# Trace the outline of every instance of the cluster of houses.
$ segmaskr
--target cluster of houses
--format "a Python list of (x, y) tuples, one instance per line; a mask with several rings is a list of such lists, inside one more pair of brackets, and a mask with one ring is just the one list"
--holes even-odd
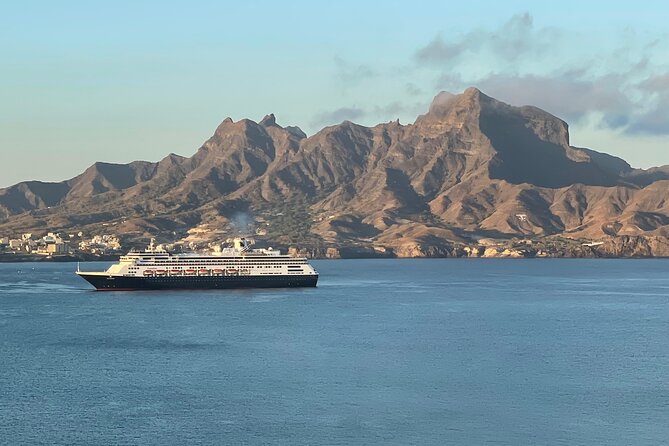
[(79, 251), (95, 254), (113, 254), (121, 251), (121, 245), (116, 235), (97, 235), (88, 240), (80, 240), (78, 247)]
[(75, 234), (65, 234), (49, 232), (48, 234), (42, 237), (37, 237), (30, 233), (24, 233), (18, 238), (0, 237), (0, 252), (10, 252), (50, 256), (71, 254), (75, 252), (81, 252), (95, 254), (111, 254), (119, 252), (122, 249), (118, 239), (115, 235), (96, 235), (89, 239), (85, 239), (82, 232)]

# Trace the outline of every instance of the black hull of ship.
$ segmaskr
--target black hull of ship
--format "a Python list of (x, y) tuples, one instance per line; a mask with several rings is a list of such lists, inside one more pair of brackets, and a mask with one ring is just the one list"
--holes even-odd
[(278, 288), (313, 287), (317, 286), (318, 275), (244, 276), (204, 276), (182, 277), (138, 277), (98, 275), (79, 273), (80, 276), (91, 284), (99, 291), (129, 291), (142, 290), (227, 289), (250, 288)]

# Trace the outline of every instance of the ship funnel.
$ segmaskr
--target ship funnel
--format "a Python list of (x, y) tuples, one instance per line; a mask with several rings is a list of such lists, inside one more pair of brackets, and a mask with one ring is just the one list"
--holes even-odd
[(243, 251), (247, 251), (250, 247), (249, 241), (244, 238), (235, 238), (234, 241), (234, 247), (236, 250)]

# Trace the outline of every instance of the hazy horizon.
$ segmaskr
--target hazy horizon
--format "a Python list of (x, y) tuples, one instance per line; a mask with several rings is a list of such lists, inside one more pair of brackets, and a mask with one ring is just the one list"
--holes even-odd
[(157, 161), (171, 152), (190, 157), (225, 117), (259, 119), (274, 112), (280, 125), (299, 125), (309, 136), (321, 128), (347, 119), (366, 126), (398, 119), (405, 125), (426, 111), (431, 100), (440, 90), (459, 92), (471, 85), (508, 104), (537, 106), (569, 122), (572, 144), (619, 156), (638, 168), (669, 164), (666, 141), (669, 134), (669, 40), (664, 20), (669, 7), (662, 3), (644, 9), (628, 4), (563, 2), (559, 5), (537, 5), (531, 2), (468, 2), (462, 6), (432, 2), (340, 3), (331, 6), (299, 1), (284, 5), (271, 2), (222, 6), (212, 1), (195, 5), (121, 2), (109, 6), (89, 3), (6, 5), (0, 44), (4, 61), (0, 131), (3, 161), (0, 165), (0, 188), (25, 180), (60, 181), (74, 177), (96, 161), (126, 163), (135, 160)]

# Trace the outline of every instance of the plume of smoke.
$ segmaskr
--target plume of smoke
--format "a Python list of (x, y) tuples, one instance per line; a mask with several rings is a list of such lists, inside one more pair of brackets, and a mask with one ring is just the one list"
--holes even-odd
[(229, 218), (231, 228), (239, 235), (249, 234), (253, 232), (254, 224), (254, 220), (250, 213), (243, 211), (235, 211)]

